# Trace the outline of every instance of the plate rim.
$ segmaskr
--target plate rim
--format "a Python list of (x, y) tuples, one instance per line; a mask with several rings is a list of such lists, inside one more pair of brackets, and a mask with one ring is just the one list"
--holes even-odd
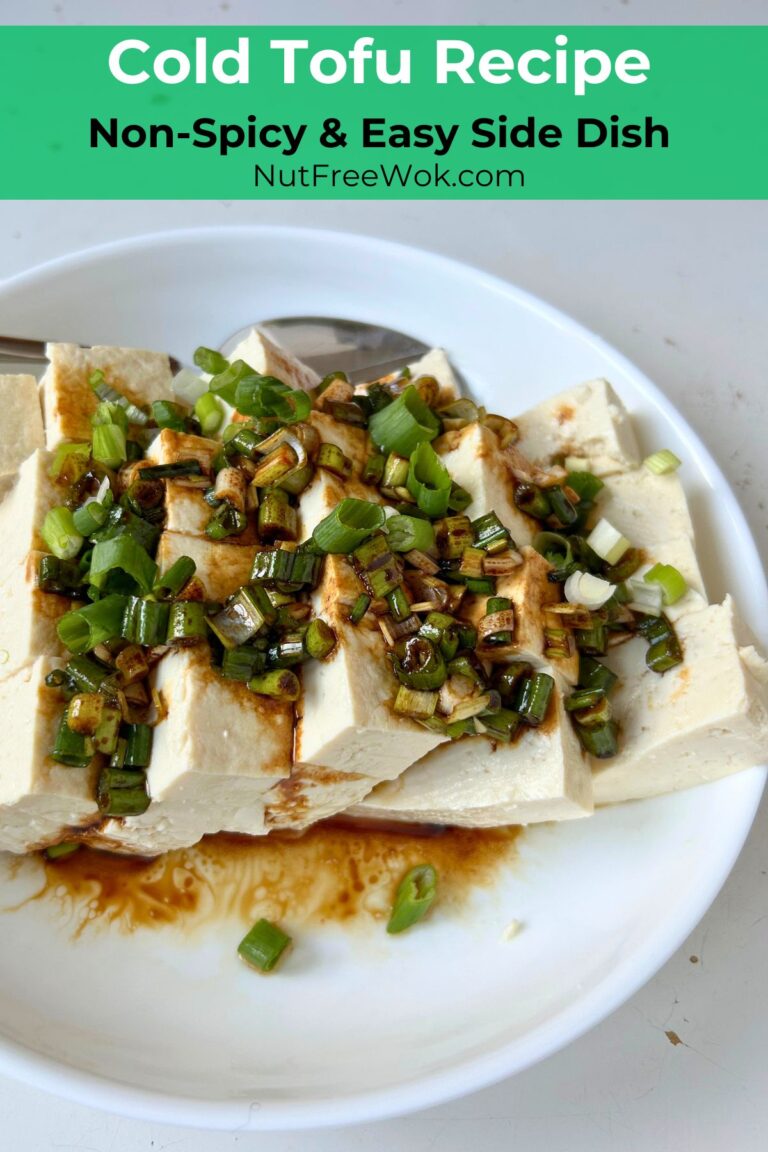
[[(153, 1091), (77, 1069), (0, 1035), (0, 1073), (74, 1101), (136, 1118), (210, 1129), (284, 1131), (356, 1124), (395, 1117), (444, 1103), (490, 1086), (527, 1069), (570, 1044), (613, 1013), (651, 979), (674, 954), (708, 910), (730, 874), (749, 833), (764, 790), (766, 769), (755, 768), (739, 775), (752, 777), (751, 787), (745, 788), (740, 822), (731, 831), (723, 866), (674, 924), (661, 923), (642, 948), (613, 969), (593, 990), (580, 996), (550, 1020), (516, 1040), (398, 1086), (287, 1104), (208, 1099)], [(254, 240), (260, 236), (296, 241), (325, 242), (397, 255), (449, 268), (508, 298), (516, 305), (579, 337), (633, 380), (645, 399), (652, 403), (695, 453), (699, 473), (724, 502), (728, 516), (749, 551), (742, 561), (755, 578), (754, 596), (768, 609), (768, 584), (750, 527), (733, 490), (709, 449), (660, 387), (608, 341), (571, 316), (510, 281), (467, 262), (430, 249), (361, 232), (287, 225), (256, 224), (196, 227), (151, 231), (75, 250), (38, 263), (0, 281), (0, 302), (54, 274), (161, 244), (204, 244), (225, 234)], [(764, 643), (768, 626), (755, 629)]]

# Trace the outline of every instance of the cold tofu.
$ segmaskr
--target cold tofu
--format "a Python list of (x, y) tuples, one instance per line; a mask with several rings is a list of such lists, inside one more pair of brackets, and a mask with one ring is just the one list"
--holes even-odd
[(83, 769), (59, 765), (49, 757), (65, 704), (58, 693), (45, 685), (45, 676), (62, 662), (41, 657), (0, 682), (0, 712), (5, 718), (4, 738), (0, 744), (0, 850), (21, 853), (55, 843), (64, 838), (70, 828), (81, 828), (99, 819), (95, 797), (97, 767), (95, 763)]
[(640, 637), (610, 651), (607, 662), (620, 678), (610, 698), (621, 729), (621, 752), (610, 761), (596, 762), (594, 774), (595, 803), (603, 805), (670, 792), (714, 780), (763, 762), (768, 758), (768, 665), (750, 648), (740, 648), (738, 624), (730, 596), (722, 604), (683, 616), (677, 623), (676, 630), (684, 651), (684, 663), (661, 676), (645, 667), (646, 642)]
[(351, 460), (354, 468), (354, 473), (358, 478), (369, 455), (367, 430), (334, 419), (330, 414), (314, 409), (310, 414), (308, 422), (315, 428), (323, 442), (335, 445)]
[(293, 710), (291, 704), (251, 693), (245, 684), (225, 679), (211, 666), (211, 652), (206, 644), (168, 654), (158, 665), (156, 683), (166, 714), (155, 727), (151, 761), (147, 776), (152, 803), (144, 815), (106, 823), (99, 836), (126, 851), (153, 854), (194, 843), (203, 835), (225, 830), (253, 835), (264, 833), (264, 795), (290, 772), (293, 737)]
[[(215, 510), (205, 501), (202, 487), (187, 484), (182, 481), (166, 480), (165, 505), (166, 516), (165, 525), (166, 530), (175, 533), (185, 533), (210, 539), (206, 536), (206, 528)], [(255, 513), (248, 515), (248, 524), (244, 532), (228, 537), (226, 542), (232, 545), (241, 546), (246, 545), (253, 546), (257, 541), (255, 525)]]
[(310, 390), (320, 383), (320, 378), (316, 372), (297, 358), (289, 351), (257, 328), (253, 328), (228, 357), (231, 363), (239, 359), (244, 361), (257, 373), (274, 377), (295, 389)]
[(210, 541), (207, 537), (166, 531), (160, 537), (156, 558), (160, 573), (165, 573), (180, 556), (188, 556), (195, 561), (196, 569), (194, 580), (199, 583), (206, 599), (214, 601), (223, 601), (240, 587), (249, 582), (256, 550), (254, 546), (239, 545)]
[(409, 368), (413, 379), (423, 376), (431, 376), (437, 381), (439, 388), (437, 407), (442, 407), (459, 398), (461, 391), (457, 377), (452, 368), (445, 351), (441, 348), (433, 348), (418, 360), (410, 364)]
[(99, 401), (90, 384), (91, 375), (98, 370), (103, 372), (106, 382), (136, 405), (145, 407), (156, 400), (173, 399), (171, 366), (167, 354), (129, 348), (98, 346), (82, 348), (75, 344), (53, 343), (46, 347), (49, 364), (41, 382), (47, 446), (50, 450), (65, 440), (87, 441), (91, 439), (91, 417)]
[(664, 542), (684, 537), (693, 540), (694, 532), (684, 489), (676, 474), (656, 476), (643, 467), (623, 474), (606, 478), (603, 490), (598, 494), (594, 519), (604, 517), (636, 547), (646, 549), (654, 547)]
[(471, 494), (473, 500), (465, 511), (472, 520), (493, 510), (511, 533), (516, 545), (529, 544), (540, 529), (538, 522), (519, 511), (514, 503), (512, 478), (495, 433), (481, 423), (471, 423), (461, 430), (449, 433), (441, 438), (438, 445), (442, 460), (452, 479)]
[(76, 606), (70, 599), (51, 593), (42, 592), (37, 586), (37, 566), (42, 553), (33, 553), (8, 576), (0, 590), (0, 679), (5, 679), (41, 656), (57, 656), (64, 652), (55, 628), (62, 616)]
[(166, 428), (159, 433), (152, 442), (146, 452), (146, 459), (152, 465), (166, 465), (195, 460), (200, 464), (204, 474), (208, 475), (212, 473), (214, 457), (221, 448), (218, 442), (207, 438)]
[(48, 551), (41, 535), (41, 529), (47, 512), (53, 507), (62, 503), (64, 493), (51, 480), (48, 473), (51, 462), (51, 454), (37, 449), (21, 465), (16, 483), (0, 505), (0, 534), (3, 544), (0, 554), (0, 584), (17, 576), (18, 569), (25, 564), (30, 551)]
[(565, 710), (559, 688), (555, 688), (550, 715), (538, 729), (526, 730), (513, 744), (495, 744), (483, 737), (472, 737), (442, 745), (406, 770), (397, 780), (379, 785), (366, 799), (351, 810), (350, 815), (375, 819), (476, 827), (488, 827), (581, 818), (593, 812), (591, 772)]
[(41, 408), (38, 393), (38, 383), (34, 376), (26, 374), (0, 375), (0, 410), (3, 414), (0, 436), (0, 476), (15, 476), (21, 463), (34, 451), (43, 448), (45, 443)]
[(548, 399), (514, 419), (521, 433), (517, 446), (524, 455), (538, 462), (549, 462), (556, 456), (562, 455), (586, 458), (589, 470), (600, 476), (623, 472), (639, 466), (640, 452), (630, 418), (620, 399), (606, 380), (597, 378)]

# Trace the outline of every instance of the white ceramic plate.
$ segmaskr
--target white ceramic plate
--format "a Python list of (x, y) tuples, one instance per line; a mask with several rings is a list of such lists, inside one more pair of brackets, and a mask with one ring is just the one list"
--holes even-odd
[[(0, 1069), (63, 1095), (125, 1113), (200, 1126), (286, 1128), (369, 1120), (438, 1103), (512, 1074), (565, 1045), (622, 1003), (664, 963), (702, 916), (736, 860), (758, 804), (765, 776), (758, 768), (717, 784), (658, 800), (600, 812), (591, 820), (531, 830), (523, 837), (520, 862), (461, 917), (435, 917), (407, 937), (326, 929), (302, 944), (303, 961), (266, 981), (233, 962), (231, 934), (198, 935), (194, 948), (172, 932), (96, 933), (76, 941), (44, 901), (0, 914)], [(596, 375), (608, 376), (636, 417), (645, 447), (669, 446), (681, 456), (711, 599), (729, 589), (752, 621), (768, 621), (768, 594), (752, 540), (739, 508), (708, 451), (658, 389), (617, 353), (563, 315), (509, 285), (467, 267), (415, 250), (354, 236), (269, 228), (173, 233), (112, 245), (54, 262), (0, 286), (0, 332), (170, 349), (183, 357), (200, 341), (212, 345), (252, 320), (284, 314), (328, 314), (381, 322), (447, 348), (479, 399), (508, 415), (546, 395)], [(526, 924), (518, 938), (502, 944), (501, 930), (513, 916)]]

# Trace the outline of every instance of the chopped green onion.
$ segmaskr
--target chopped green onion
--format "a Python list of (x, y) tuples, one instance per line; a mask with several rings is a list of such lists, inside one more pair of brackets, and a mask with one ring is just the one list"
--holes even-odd
[(379, 535), (371, 538), (356, 548), (353, 557), (359, 575), (367, 592), (374, 598), (385, 598), (403, 582), (403, 576), (399, 561), (389, 548), (387, 540), (384, 536)]
[(489, 577), (478, 578), (470, 577), (465, 578), (465, 585), (468, 591), (474, 594), (481, 595), (492, 595), (495, 590), (495, 584), (493, 579)]
[(399, 455), (409, 457), (417, 446), (435, 439), (440, 429), (440, 421), (421, 398), (416, 388), (410, 384), (396, 400), (371, 416), (369, 422), (369, 432), (373, 441), (378, 447), (390, 452), (395, 452)]
[(216, 614), (207, 618), (207, 624), (227, 649), (233, 649), (249, 641), (265, 626), (267, 617), (263, 604), (264, 593), (262, 588), (243, 586), (227, 602), (224, 608)]
[(72, 513), (74, 529), (84, 537), (88, 537), (104, 525), (107, 520), (109, 509), (97, 500), (90, 500)]
[(471, 522), (475, 547), (486, 551), (495, 552), (506, 548), (512, 544), (509, 532), (501, 522), (495, 512), (491, 511)]
[(228, 368), (229, 364), (226, 358), (219, 352), (204, 346), (199, 346), (195, 351), (193, 355), (193, 360), (194, 364), (207, 374), (213, 376), (217, 375), (223, 372)]
[(160, 429), (169, 429), (184, 433), (187, 429), (187, 421), (184, 411), (179, 405), (167, 400), (159, 400), (153, 402), (151, 406), (153, 419)]
[(571, 604), (584, 606), (588, 609), (593, 610), (601, 608), (615, 594), (615, 586), (609, 582), (591, 573), (575, 570), (565, 581), (563, 590), (566, 601)]
[(258, 509), (257, 525), (260, 539), (269, 543), (279, 540), (296, 540), (299, 530), (297, 509), (288, 503), (287, 495), (278, 489), (265, 491)]
[(274, 969), (289, 946), (292, 942), (291, 938), (276, 925), (265, 919), (259, 919), (238, 945), (238, 955), (251, 966), (265, 973)]
[(578, 737), (585, 751), (594, 757), (600, 759), (606, 759), (614, 757), (618, 751), (618, 727), (615, 721), (609, 721), (603, 724), (592, 727), (580, 725), (575, 726)]
[(473, 547), (467, 547), (463, 552), (458, 570), (459, 574), (465, 577), (473, 579), (481, 579), (484, 574), (484, 562), (486, 558), (486, 553), (481, 549)]
[(428, 691), (440, 688), (445, 682), (447, 675), (446, 663), (438, 647), (421, 635), (410, 637), (402, 643), (393, 661), (393, 667), (399, 682), (409, 688)]
[(386, 529), (390, 548), (396, 552), (407, 552), (415, 549), (428, 552), (433, 550), (435, 545), (435, 534), (433, 526), (429, 520), (406, 515), (394, 515), (387, 520)]
[(252, 677), (248, 682), (248, 688), (256, 694), (264, 695), (291, 702), (296, 701), (299, 697), (301, 690), (300, 682), (295, 674), (288, 668), (277, 668)]
[(101, 424), (93, 427), (92, 442), (92, 454), (94, 459), (110, 468), (117, 468), (127, 460), (126, 437), (122, 428), (115, 424)]
[(87, 470), (91, 452), (91, 445), (87, 443), (61, 444), (56, 448), (48, 474), (53, 481), (62, 485), (73, 485)]
[(157, 565), (144, 548), (131, 537), (124, 535), (95, 544), (92, 553), (89, 576), (90, 584), (101, 590), (112, 572), (119, 571), (132, 579), (138, 587), (139, 591), (146, 594), (151, 592), (158, 572)]
[(153, 729), (149, 724), (129, 724), (125, 726), (125, 732), (126, 746), (123, 764), (129, 768), (145, 768), (150, 764), (153, 738)]
[(410, 688), (405, 685), (400, 685), (394, 704), (394, 711), (400, 715), (404, 715), (417, 720), (426, 720), (433, 716), (438, 702), (438, 691), (427, 691)]
[(640, 550), (630, 547), (616, 564), (608, 565), (603, 568), (602, 575), (613, 584), (619, 585), (628, 580), (637, 570), (643, 561), (643, 556)]
[(294, 632), (284, 635), (269, 646), (268, 653), (268, 667), (280, 669), (292, 667), (303, 663), (308, 657), (304, 647), (302, 632)]
[(148, 480), (178, 479), (203, 475), (203, 467), (198, 459), (185, 459), (174, 462), (148, 466), (141, 469), (141, 479)]
[(551, 511), (550, 501), (546, 492), (532, 484), (518, 484), (514, 491), (514, 502), (519, 509), (526, 514), (540, 520), (545, 520), (549, 518)]
[(630, 609), (648, 615), (659, 617), (662, 613), (664, 593), (662, 585), (656, 582), (648, 583), (641, 577), (637, 575), (631, 577), (626, 581), (625, 586), (628, 598), (627, 603)]
[(530, 677), (523, 679), (520, 686), (516, 709), (523, 721), (530, 725), (537, 726), (541, 724), (545, 718), (554, 686), (554, 679), (547, 674), (534, 672)]
[(406, 485), (409, 465), (408, 459), (395, 453), (390, 453), (385, 460), (381, 485), (382, 489), (396, 491)]
[[(483, 645), (508, 645), (512, 643), (513, 635), (510, 629), (498, 626), (509, 620), (510, 624), (514, 624), (514, 612), (511, 601), (508, 597), (490, 596), (486, 604), (486, 614), (478, 630), (479, 637)], [(502, 619), (494, 621), (493, 617), (499, 617)]]
[(382, 482), (385, 468), (385, 455), (377, 453), (368, 457), (363, 468), (362, 477), (363, 483), (370, 484), (378, 486)]
[(240, 535), (247, 529), (247, 519), (246, 514), (227, 501), (222, 501), (215, 510), (211, 518), (206, 525), (205, 532), (208, 538), (214, 540), (222, 540), (234, 535)]
[(607, 697), (601, 693), (595, 702), (572, 710), (572, 718), (578, 726), (589, 727), (601, 727), (611, 719), (611, 706)]
[(101, 542), (124, 536), (131, 538), (147, 551), (154, 550), (161, 530), (159, 525), (151, 523), (128, 509), (120, 507), (110, 509), (106, 523), (91, 536), (91, 542), (95, 544)]
[(545, 531), (537, 534), (533, 540), (533, 547), (538, 552), (552, 565), (554, 569), (562, 571), (570, 568), (573, 562), (573, 554), (571, 541), (568, 537), (552, 532)]
[(605, 625), (602, 621), (593, 619), (593, 625), (587, 629), (574, 629), (574, 637), (578, 651), (591, 655), (601, 655), (605, 653), (607, 645), (607, 631)]
[(587, 471), (569, 471), (565, 481), (565, 486), (572, 489), (578, 495), (580, 502), (593, 502), (604, 486), (604, 482), (593, 474)]
[(647, 470), (656, 475), (663, 475), (673, 473), (677, 471), (683, 462), (669, 449), (663, 449), (653, 453), (644, 459), (643, 463)]
[(656, 563), (649, 571), (644, 574), (643, 578), (646, 583), (656, 583), (661, 586), (664, 605), (673, 605), (684, 596), (688, 589), (687, 582), (678, 569), (671, 565)]
[(146, 811), (150, 803), (150, 798), (147, 791), (146, 776), (142, 770), (126, 770), (109, 767), (102, 770), (99, 776), (97, 788), (97, 801), (101, 815), (119, 818), (139, 815)]
[(507, 743), (511, 742), (520, 725), (520, 716), (518, 712), (506, 708), (502, 708), (493, 714), (483, 714), (481, 720), (484, 730), (484, 734), (491, 739)]
[(221, 672), (224, 678), (246, 682), (266, 669), (266, 653), (259, 649), (245, 645), (231, 650), (225, 650), (222, 659)]
[(325, 621), (320, 618), (315, 618), (310, 623), (304, 636), (304, 648), (308, 656), (314, 659), (321, 660), (326, 659), (333, 651), (337, 642), (336, 634)]
[(143, 426), (148, 423), (148, 416), (142, 409), (133, 404), (130, 400), (108, 384), (105, 379), (104, 374), (101, 370), (97, 370), (92, 373), (89, 384), (101, 401), (118, 404), (125, 412), (130, 423)]
[(438, 646), (441, 653), (446, 661), (452, 661), (459, 649), (461, 642), (457, 622), (452, 616), (435, 611), (429, 613), (419, 629), (419, 634)]
[[(433, 519), (444, 516), (447, 512), (451, 486), (451, 478), (445, 466), (429, 442), (423, 442), (416, 447), (410, 457), (407, 485), (408, 490), (416, 501), (420, 509)], [(386, 408), (385, 413), (391, 410)]]
[(166, 643), (185, 646), (196, 642), (206, 636), (206, 617), (204, 604), (198, 601), (177, 601), (170, 605), (166, 639)]
[(183, 555), (179, 557), (164, 574), (161, 578), (157, 579), (152, 589), (152, 594), (158, 599), (164, 600), (176, 597), (194, 576), (196, 569), (196, 563), (191, 557)]
[(46, 858), (50, 860), (58, 860), (63, 859), (73, 854), (79, 850), (81, 846), (78, 842), (64, 841), (58, 844), (48, 846), (44, 851)]
[(322, 552), (337, 554), (349, 554), (376, 531), (383, 527), (386, 519), (383, 508), (377, 504), (353, 498), (344, 498), (333, 511), (314, 528), (312, 540)]
[(221, 371), (214, 374), (209, 384), (209, 391), (219, 397), (230, 405), (235, 406), (235, 396), (238, 383), (247, 377), (255, 375), (252, 368), (242, 360), (236, 360), (223, 366)]
[(129, 428), (129, 424), (126, 412), (121, 406), (115, 403), (104, 402), (100, 402), (97, 406), (91, 418), (92, 428), (101, 425), (117, 425), (127, 437)]
[(66, 674), (68, 678), (79, 692), (88, 693), (98, 692), (106, 680), (111, 674), (111, 669), (93, 657), (86, 655), (79, 655), (72, 658), (66, 666)]
[(392, 935), (405, 930), (424, 918), (434, 902), (437, 895), (437, 872), (431, 864), (426, 863), (412, 867), (399, 883), (386, 931)]
[(218, 398), (212, 392), (205, 392), (196, 399), (194, 406), (194, 413), (200, 425), (202, 434), (207, 437), (214, 435), (219, 429), (224, 417), (224, 411)]
[(84, 542), (84, 537), (78, 532), (74, 522), (73, 513), (67, 507), (61, 506), (49, 510), (45, 517), (41, 531), (42, 537), (50, 551), (60, 560), (72, 560), (79, 552)]
[(124, 595), (113, 594), (93, 603), (72, 611), (62, 616), (57, 625), (57, 633), (62, 643), (72, 652), (78, 654), (86, 653), (101, 644), (120, 635), (127, 599)]
[(166, 643), (170, 608), (170, 604), (133, 596), (128, 598), (121, 623), (121, 635), (130, 642), (148, 647)]
[(453, 512), (462, 513), (467, 509), (472, 502), (472, 495), (465, 489), (454, 482), (452, 482), (448, 502), (448, 509)]
[(361, 593), (356, 599), (349, 613), (349, 620), (351, 624), (355, 625), (359, 623), (365, 615), (371, 603), (371, 597), (365, 593)]
[(472, 546), (474, 542), (473, 527), (468, 517), (460, 514), (446, 517), (438, 521), (435, 525), (435, 538), (438, 551), (442, 559), (453, 560), (462, 558), (466, 550)]
[(590, 708), (599, 703), (606, 697), (606, 691), (602, 688), (583, 688), (575, 690), (565, 700), (565, 709), (570, 712), (577, 711), (584, 708)]
[(592, 530), (586, 540), (587, 545), (603, 560), (610, 565), (616, 565), (630, 547), (630, 541), (625, 537), (605, 518), (601, 518)]
[(662, 636), (651, 643), (646, 654), (646, 663), (649, 669), (660, 674), (665, 672), (683, 662), (683, 653), (677, 636), (667, 620), (669, 630), (667, 634)]
[(74, 696), (69, 704), (67, 712), (67, 721), (71, 730), (81, 735), (93, 736), (101, 722), (103, 712), (107, 702), (105, 697), (98, 693), (81, 693)]
[(407, 619), (412, 615), (410, 603), (402, 585), (399, 585), (386, 594), (386, 599), (393, 619), (397, 622), (401, 622)]
[(546, 491), (551, 511), (550, 522), (553, 518), (559, 526), (565, 528), (573, 526), (578, 518), (577, 508), (572, 504), (561, 487), (553, 486)]
[(311, 410), (311, 397), (302, 389), (292, 390), (285, 384), (273, 377), (251, 373), (244, 376), (240, 376), (235, 385), (233, 405), (242, 414), (258, 418), (274, 417), (284, 424), (292, 424), (306, 420)]
[(323, 556), (307, 551), (292, 551), (278, 548), (261, 550), (255, 553), (250, 582), (258, 584), (286, 584), (315, 586), (322, 570)]
[(60, 719), (53, 747), (50, 754), (53, 760), (68, 767), (75, 767), (82, 768), (87, 766), (93, 757), (93, 748), (92, 741), (87, 737), (72, 730), (68, 724), (68, 715), (66, 710)]
[(353, 468), (352, 462), (337, 445), (330, 443), (322, 443), (317, 456), (317, 466), (333, 473), (343, 479), (350, 476)]
[(579, 670), (578, 683), (580, 688), (602, 690), (607, 694), (615, 684), (618, 678), (613, 671), (592, 656), (582, 653), (579, 658)]

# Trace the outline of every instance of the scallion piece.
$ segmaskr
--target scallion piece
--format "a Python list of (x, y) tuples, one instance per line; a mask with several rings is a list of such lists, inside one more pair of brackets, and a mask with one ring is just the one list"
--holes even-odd
[(251, 640), (267, 623), (262, 599), (264, 593), (262, 588), (243, 586), (233, 595), (221, 611), (207, 618), (208, 625), (226, 649), (233, 649)]
[(425, 863), (411, 868), (399, 883), (386, 931), (390, 934), (396, 934), (405, 930), (425, 917), (437, 897), (437, 872), (431, 864)]
[(57, 625), (57, 633), (62, 643), (73, 653), (82, 654), (90, 651), (102, 643), (121, 635), (122, 622), (127, 600), (123, 595), (114, 594), (63, 615)]
[(602, 688), (582, 688), (574, 691), (565, 700), (565, 709), (570, 712), (574, 712), (584, 708), (591, 708), (605, 698), (607, 692)]
[(107, 678), (111, 675), (112, 670), (95, 658), (87, 655), (79, 655), (72, 658), (66, 666), (66, 674), (78, 692), (89, 693), (94, 693), (99, 691)]
[(246, 682), (266, 669), (266, 653), (254, 647), (245, 645), (234, 649), (225, 650), (222, 658), (221, 673), (226, 678), (242, 682)]
[(79, 850), (81, 846), (78, 842), (64, 841), (58, 844), (48, 846), (44, 851), (45, 857), (49, 860), (61, 860), (73, 854)]
[(133, 643), (149, 647), (166, 643), (170, 608), (169, 604), (139, 597), (128, 597), (121, 624), (121, 636)]
[(285, 634), (269, 646), (267, 654), (268, 658), (267, 668), (281, 669), (293, 667), (305, 662), (307, 655), (304, 645), (302, 632), (294, 632), (289, 634)]
[(646, 665), (654, 672), (662, 674), (683, 662), (683, 653), (677, 636), (670, 626), (669, 633), (651, 643), (646, 654)]
[(157, 400), (151, 404), (153, 418), (159, 429), (169, 429), (184, 433), (187, 429), (187, 420), (184, 410), (179, 405), (167, 400)]
[(387, 594), (386, 598), (391, 615), (396, 622), (401, 622), (407, 619), (411, 616), (411, 606), (402, 584), (400, 584)]
[(224, 411), (218, 398), (212, 392), (205, 392), (196, 399), (194, 405), (194, 413), (200, 425), (202, 434), (207, 437), (214, 435), (219, 429), (224, 417)]
[(364, 466), (361, 479), (364, 483), (378, 486), (383, 480), (386, 459), (384, 455), (379, 453), (368, 456)]
[(314, 528), (312, 540), (322, 552), (336, 554), (349, 554), (376, 531), (383, 527), (386, 519), (383, 508), (374, 503), (353, 498), (344, 498), (333, 511)]
[(158, 572), (157, 565), (144, 548), (131, 537), (124, 535), (95, 544), (92, 553), (89, 575), (90, 584), (99, 589), (103, 589), (111, 573), (119, 571), (132, 579), (140, 592), (146, 594), (151, 592)]
[(60, 444), (56, 449), (48, 473), (51, 479), (62, 486), (74, 484), (87, 470), (91, 452), (91, 445), (87, 443)]
[(349, 613), (349, 620), (351, 624), (355, 625), (359, 623), (365, 615), (371, 603), (371, 597), (365, 593), (361, 593), (356, 599)]
[(555, 485), (547, 490), (547, 495), (551, 509), (550, 522), (555, 521), (557, 526), (564, 528), (572, 527), (578, 519), (578, 510), (571, 502), (561, 487)]
[(215, 510), (211, 518), (206, 525), (205, 532), (208, 538), (214, 540), (222, 540), (234, 535), (241, 535), (247, 527), (247, 519), (246, 514), (227, 501), (222, 501)]
[(465, 489), (454, 482), (452, 482), (448, 502), (448, 510), (457, 513), (463, 513), (469, 506), (472, 502), (472, 495)]
[(618, 727), (615, 721), (608, 721), (600, 725), (592, 726), (575, 725), (575, 729), (581, 744), (586, 752), (597, 759), (606, 759), (614, 757), (618, 751)]
[(233, 405), (242, 414), (258, 418), (275, 417), (283, 424), (292, 424), (306, 420), (311, 410), (311, 397), (301, 389), (292, 390), (285, 384), (273, 377), (250, 373), (238, 379), (235, 386)]
[[(435, 526), (435, 536), (437, 548), (441, 558), (447, 560), (461, 559), (464, 555), (466, 550), (472, 547), (474, 540), (472, 522), (464, 515), (456, 515), (446, 517), (438, 521)], [(479, 574), (483, 574), (481, 565)]]
[(206, 636), (206, 617), (204, 604), (198, 601), (177, 601), (170, 605), (166, 639), (167, 643), (182, 646), (192, 645)]
[(578, 651), (591, 655), (603, 655), (607, 647), (607, 631), (604, 623), (593, 618), (592, 627), (583, 629), (574, 629), (573, 633)]
[(565, 481), (565, 487), (571, 488), (578, 495), (580, 502), (593, 502), (604, 486), (604, 482), (593, 474), (587, 471), (569, 471)]
[(491, 739), (505, 743), (510, 743), (518, 730), (521, 720), (518, 712), (505, 708), (501, 708), (494, 713), (482, 713), (480, 719), (484, 730), (483, 734)]
[[(418, 443), (410, 458), (407, 485), (408, 490), (416, 501), (420, 509), (433, 519), (443, 516), (447, 513), (451, 487), (451, 479), (447, 470), (429, 442)], [(382, 415), (392, 410), (393, 404)]]
[(142, 770), (118, 769), (109, 767), (102, 770), (99, 776), (97, 787), (97, 801), (101, 815), (119, 818), (139, 815), (146, 811), (150, 803), (145, 774)]
[(65, 766), (82, 768), (87, 766), (93, 757), (93, 745), (89, 737), (74, 731), (69, 727), (67, 710), (60, 719), (53, 747), (50, 754), (53, 760)]
[(209, 384), (209, 391), (218, 396), (229, 404), (235, 407), (235, 396), (238, 383), (247, 377), (256, 375), (251, 367), (242, 360), (236, 360), (223, 367), (220, 372), (215, 373)]
[(653, 453), (644, 459), (643, 463), (647, 470), (656, 475), (663, 475), (676, 472), (680, 467), (682, 462), (670, 449), (663, 449)]
[(407, 387), (395, 401), (371, 415), (369, 422), (369, 431), (372, 441), (380, 448), (388, 452), (395, 452), (401, 456), (409, 457), (417, 446), (435, 439), (441, 429), (439, 420), (421, 398), (416, 388), (412, 385)]
[(430, 612), (419, 629), (419, 634), (438, 646), (442, 655), (447, 662), (453, 660), (459, 649), (461, 642), (457, 622), (452, 616), (438, 612)]
[(313, 659), (323, 660), (330, 656), (336, 646), (337, 638), (332, 628), (321, 618), (315, 618), (310, 623), (304, 636), (303, 642), (306, 654)]
[(175, 462), (148, 466), (141, 469), (141, 479), (149, 480), (179, 479), (194, 476), (203, 476), (203, 468), (199, 460), (193, 459), (186, 459)]
[(353, 466), (351, 461), (336, 444), (328, 443), (322, 443), (317, 456), (316, 465), (330, 472), (343, 479), (351, 475)]
[(552, 532), (540, 532), (534, 537), (533, 546), (536, 551), (543, 555), (556, 571), (564, 572), (570, 568), (573, 563), (573, 554), (571, 542), (568, 537)]
[(257, 524), (259, 538), (265, 542), (269, 543), (279, 540), (293, 541), (297, 538), (299, 529), (297, 509), (289, 504), (287, 494), (278, 489), (265, 491), (258, 508)]
[(578, 683), (580, 688), (587, 689), (600, 689), (608, 693), (615, 684), (618, 678), (614, 672), (601, 662), (586, 654), (581, 653), (579, 659), (579, 670)]
[(434, 714), (438, 701), (438, 692), (421, 690), (410, 688), (406, 685), (401, 685), (399, 689), (393, 706), (396, 713), (421, 721), (430, 719)]
[(126, 768), (147, 768), (150, 762), (153, 738), (153, 728), (147, 724), (125, 724), (125, 732), (126, 746), (123, 763)]
[(205, 346), (198, 346), (193, 355), (193, 360), (194, 364), (207, 374), (213, 376), (217, 375), (225, 371), (229, 365), (227, 359), (219, 352)]
[(42, 538), (54, 556), (61, 560), (70, 560), (77, 556), (84, 542), (84, 536), (79, 533), (75, 525), (72, 511), (64, 506), (60, 506), (49, 510), (45, 517), (41, 531)]
[(101, 401), (118, 404), (125, 412), (130, 423), (143, 426), (149, 422), (147, 414), (116, 389), (108, 384), (101, 370), (97, 370), (92, 373), (89, 384)]
[(630, 541), (625, 537), (605, 518), (601, 518), (592, 530), (586, 540), (587, 545), (603, 560), (610, 565), (615, 565), (630, 547)]
[(154, 585), (152, 589), (152, 595), (161, 600), (167, 600), (178, 596), (194, 575), (196, 570), (196, 563), (190, 556), (180, 556)]
[(89, 537), (106, 523), (108, 515), (108, 508), (97, 500), (90, 500), (75, 510), (72, 514), (75, 530), (84, 537)]
[(246, 963), (264, 973), (272, 971), (292, 942), (291, 938), (272, 922), (262, 918), (256, 922), (240, 943), (238, 947), (238, 954)]
[(447, 675), (446, 663), (438, 647), (422, 635), (410, 637), (402, 643), (393, 662), (394, 672), (401, 684), (413, 689), (428, 691), (440, 688), (445, 682)]
[(255, 555), (251, 575), (251, 583), (270, 586), (274, 584), (286, 584), (315, 586), (322, 570), (323, 556), (309, 551), (289, 551), (285, 549), (277, 548), (257, 551)]
[(522, 720), (528, 724), (534, 726), (540, 725), (545, 719), (554, 686), (554, 679), (547, 674), (534, 672), (530, 677), (524, 678), (521, 682), (515, 711), (519, 713)]
[(248, 689), (259, 695), (264, 695), (290, 702), (296, 701), (299, 697), (301, 689), (300, 682), (295, 674), (289, 668), (276, 668), (252, 677), (248, 682)]
[(429, 552), (435, 548), (435, 534), (433, 526), (429, 520), (405, 515), (396, 515), (389, 518), (386, 525), (389, 545), (394, 552), (408, 552), (414, 549)]
[(646, 583), (655, 583), (661, 586), (664, 605), (673, 605), (684, 596), (688, 589), (687, 582), (681, 573), (674, 566), (660, 563), (656, 563), (649, 571), (644, 574), (643, 578)]
[(100, 424), (93, 427), (92, 440), (92, 453), (93, 459), (112, 469), (120, 467), (127, 460), (126, 435), (122, 428), (115, 424)]
[(551, 512), (551, 507), (547, 492), (531, 484), (519, 484), (514, 490), (514, 501), (519, 510), (530, 516), (540, 520), (547, 520)]

